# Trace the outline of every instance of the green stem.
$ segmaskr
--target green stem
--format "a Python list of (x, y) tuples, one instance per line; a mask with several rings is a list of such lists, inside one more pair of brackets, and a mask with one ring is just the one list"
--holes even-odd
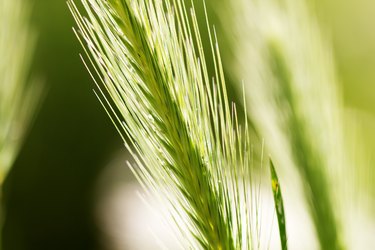
[(335, 216), (332, 203), (328, 181), (325, 170), (329, 168), (324, 162), (321, 154), (312, 144), (310, 138), (307, 137), (307, 127), (298, 113), (296, 109), (296, 101), (291, 88), (291, 78), (289, 70), (282, 53), (275, 42), (269, 45), (270, 62), (274, 74), (278, 80), (281, 86), (279, 88), (281, 91), (279, 98), (280, 105), (285, 105), (285, 109), (290, 109), (290, 115), (287, 124), (289, 131), (293, 154), (298, 170), (302, 177), (304, 190), (308, 203), (320, 244), (322, 250), (334, 250), (343, 249), (339, 239)]

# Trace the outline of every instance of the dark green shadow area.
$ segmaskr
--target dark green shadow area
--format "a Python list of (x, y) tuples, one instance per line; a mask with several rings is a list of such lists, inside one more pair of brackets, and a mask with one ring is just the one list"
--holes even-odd
[(5, 183), (4, 197), (7, 216), (3, 232), (3, 249), (8, 250), (71, 250), (98, 249), (99, 231), (94, 219), (94, 190), (97, 177), (101, 170), (110, 160), (113, 152), (123, 146), (121, 140), (92, 91), (94, 85), (82, 63), (78, 55), (82, 50), (72, 31), (73, 19), (64, 0), (34, 0), (33, 22), (39, 33), (38, 43), (33, 71), (45, 77), (46, 94), (39, 112), (15, 164)]

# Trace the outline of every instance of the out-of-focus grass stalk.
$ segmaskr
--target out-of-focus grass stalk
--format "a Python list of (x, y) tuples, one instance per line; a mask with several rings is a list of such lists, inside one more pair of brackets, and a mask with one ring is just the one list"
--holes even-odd
[(35, 35), (29, 25), (30, 7), (27, 1), (19, 0), (0, 0), (0, 186), (1, 186), (14, 161), (21, 146), (22, 142), (35, 110), (40, 95), (41, 85), (34, 80), (30, 80), (30, 75), (29, 70), (31, 58), (34, 51)]
[(208, 74), (202, 43), (194, 10), (188, 11), (181, 0), (81, 0), (87, 16), (83, 16), (72, 1), (67, 2), (78, 25), (77, 34), (87, 54), (93, 76), (100, 89), (99, 97), (103, 105), (107, 110), (137, 164), (133, 169), (140, 182), (154, 195), (162, 195), (169, 198), (172, 208), (171, 212), (181, 230), (180, 238), (185, 248), (200, 249), (248, 249), (257, 248), (251, 243), (257, 236), (253, 232), (255, 220), (251, 217), (256, 207), (251, 187), (250, 153), (251, 149), (249, 139), (247, 123), (241, 128), (238, 123), (234, 106), (230, 107), (227, 96), (221, 60), (217, 43), (211, 38), (212, 61), (215, 66), (215, 76), (212, 80)]
[(1, 196), (3, 183), (19, 151), (26, 133), (35, 111), (41, 91), (41, 84), (32, 79), (30, 82), (29, 70), (31, 58), (34, 51), (35, 35), (29, 25), (30, 8), (27, 1), (19, 0), (0, 0), (0, 228), (2, 228), (5, 212), (3, 208), (2, 200)]
[(236, 1), (221, 0), (211, 2), (222, 20), (219, 26), (221, 33), (220, 39), (224, 39), (227, 50), (225, 60), (236, 83), (245, 80), (249, 116), (260, 136), (265, 138), (267, 148), (280, 168), (286, 169), (294, 166), (301, 175), (305, 195), (322, 249), (342, 249), (342, 244), (339, 229), (340, 221), (334, 195), (340, 192), (335, 190), (333, 173), (338, 169), (344, 170), (342, 147), (342, 129), (340, 92), (336, 86), (335, 69), (330, 48), (322, 37), (317, 24), (303, 1), (293, 0), (242, 0)]

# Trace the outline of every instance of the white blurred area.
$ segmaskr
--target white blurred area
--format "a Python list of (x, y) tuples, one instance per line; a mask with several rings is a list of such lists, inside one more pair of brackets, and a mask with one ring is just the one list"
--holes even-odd
[[(178, 240), (175, 234), (179, 229), (174, 225), (172, 217), (167, 216), (168, 206), (166, 202), (162, 202), (156, 198), (145, 198), (144, 192), (126, 165), (127, 155), (122, 153), (105, 169), (98, 183), (98, 202), (97, 211), (99, 226), (102, 230), (102, 250), (143, 250), (166, 249), (175, 250), (184, 249), (182, 241)], [(294, 184), (284, 184), (280, 179), (284, 198), (289, 250), (310, 250), (319, 249), (312, 224), (299, 189)], [(350, 214), (345, 220), (346, 224), (344, 230), (346, 236), (344, 240), (349, 249), (360, 249), (367, 250), (375, 249), (375, 227), (374, 218), (369, 212), (365, 212), (363, 207), (350, 206)], [(263, 178), (259, 198), (259, 242), (255, 242), (254, 249), (281, 249), (278, 235), (277, 218), (273, 211), (274, 207), (270, 184), (267, 178)]]
[(97, 214), (99, 226), (102, 230), (102, 247), (106, 250), (142, 250), (165, 249), (182, 249), (172, 233), (177, 229), (165, 222), (162, 214), (159, 210), (163, 211), (166, 207), (155, 199), (145, 202), (143, 196), (144, 192), (136, 180), (126, 163), (129, 156), (122, 152), (116, 156), (114, 160), (105, 170), (99, 180), (98, 187), (98, 197)]
[(105, 249), (112, 250), (134, 249), (135, 250), (170, 249), (182, 249), (175, 238), (173, 232), (179, 229), (166, 224), (161, 213), (157, 213), (157, 211), (163, 211), (166, 207), (161, 203), (154, 200), (149, 200), (147, 205), (139, 195), (140, 186), (135, 183), (124, 184), (118, 187), (111, 192), (109, 196), (105, 198), (106, 202), (101, 206), (100, 217), (102, 221), (105, 236), (104, 243)]

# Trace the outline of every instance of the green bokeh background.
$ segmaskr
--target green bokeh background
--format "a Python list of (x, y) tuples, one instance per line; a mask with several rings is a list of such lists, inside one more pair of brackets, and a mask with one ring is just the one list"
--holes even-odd
[[(65, 0), (33, 0), (34, 11), (32, 21), (34, 28), (38, 30), (39, 39), (32, 71), (44, 76), (46, 88), (45, 98), (21, 152), (5, 184), (6, 219), (3, 234), (4, 249), (17, 250), (102, 249), (99, 243), (100, 227), (95, 221), (94, 215), (95, 195), (95, 187), (98, 177), (103, 169), (111, 159), (114, 152), (122, 148), (121, 140), (96, 98), (92, 90), (94, 86), (78, 55), (82, 50), (72, 31), (74, 23), (66, 4)], [(324, 31), (330, 35), (335, 51), (339, 76), (343, 86), (345, 102), (346, 106), (362, 110), (371, 115), (375, 115), (375, 2), (371, 0), (344, 1), (336, 0), (316, 0), (314, 9), (320, 21)], [(369, 151), (373, 150), (374, 126), (369, 121), (364, 126)]]
[(33, 3), (34, 14), (32, 19), (34, 28), (38, 30), (39, 37), (35, 57), (33, 72), (42, 75), (45, 79), (45, 98), (22, 150), (5, 184), (6, 219), (4, 229), (3, 249), (16, 250), (34, 249), (39, 250), (97, 249), (98, 241), (98, 228), (94, 220), (94, 189), (97, 176), (110, 159), (112, 152), (123, 146), (121, 141), (94, 94), (92, 90), (94, 86), (79, 56), (81, 48), (72, 31), (74, 23), (67, 6), (65, 0), (38, 0)]

